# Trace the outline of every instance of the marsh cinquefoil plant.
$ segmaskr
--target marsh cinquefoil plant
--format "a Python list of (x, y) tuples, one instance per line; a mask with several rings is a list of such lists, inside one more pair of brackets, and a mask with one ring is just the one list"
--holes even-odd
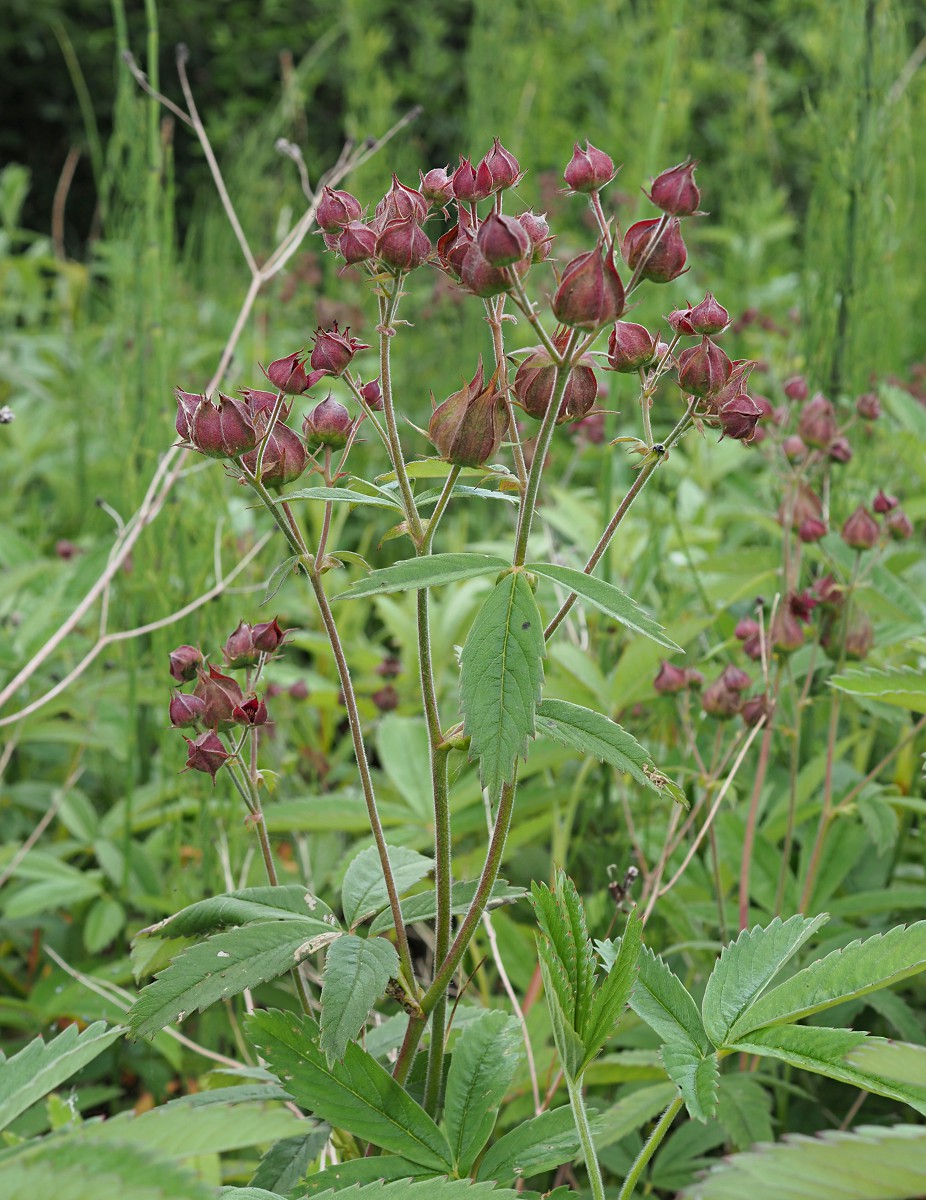
[[(498, 876), (517, 801), (519, 766), (538, 734), (605, 761), (669, 806), (685, 798), (638, 742), (607, 715), (543, 693), (544, 649), (579, 603), (670, 649), (678, 648), (629, 595), (593, 574), (633, 503), (687, 431), (707, 427), (747, 443), (764, 411), (747, 390), (752, 363), (731, 361), (718, 343), (730, 315), (712, 296), (671, 316), (663, 335), (622, 318), (637, 286), (672, 281), (687, 267), (681, 221), (698, 214), (700, 198), (690, 161), (661, 173), (648, 194), (658, 214), (619, 233), (600, 200), (615, 171), (608, 154), (578, 145), (564, 175), (570, 192), (586, 198), (598, 232), (594, 244), (552, 270), (553, 236), (542, 216), (504, 211), (521, 166), (498, 141), (480, 163), (427, 172), (416, 190), (395, 180), (370, 217), (348, 192), (327, 191), (317, 213), (328, 249), (367, 277), (379, 310), (367, 344), (336, 326), (318, 330), (312, 351), (284, 354), (265, 369), (270, 388), (246, 387), (235, 397), (177, 390), (177, 429), (183, 443), (223, 462), (230, 477), (253, 491), (288, 548), (269, 593), (291, 573), (304, 579), (336, 665), (373, 842), (349, 863), (336, 904), (279, 878), (265, 822), (261, 747), (273, 710), (260, 688), (265, 664), (287, 647), (277, 619), (238, 626), (225, 641), (221, 668), (193, 646), (177, 647), (169, 667), (179, 685), (169, 717), (187, 740), (187, 768), (232, 782), (258, 838), (268, 882), (195, 903), (140, 934), (141, 955), (166, 937), (189, 940), (139, 997), (127, 1018), (133, 1037), (152, 1035), (196, 1010), (291, 974), (296, 1001), (291, 1011), (250, 1011), (245, 1031), (276, 1081), (257, 1088), (271, 1098), (286, 1096), (318, 1122), (275, 1141), (251, 1184), (287, 1196), (350, 1191), (392, 1199), (488, 1193), (508, 1197), (516, 1183), (581, 1158), (595, 1200), (606, 1196), (598, 1151), (623, 1135), (624, 1121), (586, 1110), (583, 1076), (608, 1042), (628, 1004), (657, 1036), (666, 1079), (637, 1107), (631, 1130), (655, 1121), (619, 1192), (629, 1198), (683, 1106), (696, 1122), (716, 1115), (722, 1061), (732, 1055), (770, 1057), (926, 1110), (926, 1087), (914, 1080), (908, 1064), (923, 1052), (851, 1030), (797, 1024), (801, 1019), (915, 973), (926, 964), (926, 922), (850, 945), (785, 976), (786, 968), (826, 919), (794, 915), (742, 933), (715, 964), (700, 1005), (660, 957), (642, 945), (642, 919), (632, 910), (618, 939), (592, 944), (581, 899), (565, 874), (532, 890), (541, 974), (568, 1104), (550, 1109), (556, 1086), (531, 1116), (491, 1143), (495, 1124), (526, 1047), (518, 1018), (465, 1003), (448, 1012), (448, 992), (488, 908), (523, 895)], [(420, 696), (428, 735), (434, 857), (386, 842), (338, 609), (384, 594), (415, 593)], [(637, 457), (638, 471), (582, 568), (533, 559), (530, 552), (551, 442), (562, 426), (596, 414), (600, 370), (627, 374), (639, 380), (639, 429), (615, 440)], [(427, 271), (438, 271), (483, 310), (492, 335), (493, 362), (461, 350), (462, 387), (433, 407), (427, 433), (435, 455), (409, 455), (392, 366), (404, 337), (402, 298)], [(481, 576), (493, 581), (460, 652), (459, 711), (441, 711), (435, 684), (435, 656), (453, 651), (432, 645), (430, 590)], [(450, 772), (468, 761), (478, 770), (492, 829), (478, 877), (457, 879), (451, 856)], [(358, 556), (332, 544), (335, 506), (388, 509), (407, 552), (400, 560), (337, 585)], [(513, 514), (509, 556), (440, 547), (441, 520), (450, 506), (498, 500)], [(73, 1038), (34, 1044), (6, 1065), (9, 1119), (37, 1098), (33, 1068), (41, 1061), (52, 1087), (65, 1077), (76, 1054)], [(350, 474), (349, 457), (361, 432), (382, 444), (384, 473), (370, 481)], [(669, 434), (654, 441), (650, 410), (658, 388), (677, 405)], [(413, 953), (409, 929), (430, 924), (433, 968), (425, 975)], [(38, 1142), (11, 1158), (25, 1179), (48, 1147)], [(317, 1154), (331, 1131), (340, 1160), (319, 1169)], [(691, 1194), (726, 1195), (722, 1171)], [(528, 330), (532, 345), (512, 350), (506, 342), (512, 327)], [(303, 968), (325, 955), (320, 995)], [(131, 1139), (131, 1123), (109, 1122), (114, 1146)], [(303, 502), (321, 508), (315, 525), (299, 518)], [(78, 1039), (90, 1055), (101, 1032), (94, 1027)], [(379, 358), (373, 372), (357, 368), (374, 344)], [(370, 1020), (380, 1005), (393, 1014), (385, 1026)], [(202, 1195), (180, 1180), (175, 1195)], [(298, 426), (297, 400), (311, 405)]]

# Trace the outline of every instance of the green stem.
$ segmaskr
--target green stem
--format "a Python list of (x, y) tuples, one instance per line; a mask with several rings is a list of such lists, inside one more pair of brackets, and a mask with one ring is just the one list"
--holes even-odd
[(391, 368), (391, 341), (395, 331), (393, 323), (401, 294), (401, 276), (396, 276), (394, 284), (394, 291), (382, 294), (379, 299), (380, 313), (380, 382), (383, 398), (383, 411), (392, 462), (402, 496), (409, 532), (416, 545), (420, 543), (422, 528), (409, 478), (405, 466), (395, 415)]
[(668, 1131), (675, 1117), (682, 1107), (683, 1101), (680, 1095), (670, 1103), (644, 1145), (633, 1164), (626, 1178), (619, 1194), (618, 1200), (630, 1200), (634, 1192), (637, 1183), (643, 1171)]
[(506, 296), (501, 294), (494, 302), (488, 299), (484, 301), (488, 322), (492, 331), (494, 359), (498, 376), (498, 385), (504, 396), (504, 401), (509, 420), (509, 432), (516, 473), (523, 493), (527, 480), (527, 471), (508, 382), (508, 361), (505, 355), (502, 321)]
[(583, 1154), (591, 1188), (593, 1200), (605, 1200), (605, 1190), (600, 1165), (597, 1159), (587, 1114), (582, 1093), (582, 1076), (574, 1081), (568, 1074), (564, 1075), (575, 1124), (583, 1150)]

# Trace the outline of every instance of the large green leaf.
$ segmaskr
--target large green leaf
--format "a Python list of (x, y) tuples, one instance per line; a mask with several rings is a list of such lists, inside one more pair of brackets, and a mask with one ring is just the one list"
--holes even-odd
[(612, 1034), (615, 1026), (623, 1011), (637, 978), (637, 964), (642, 942), (642, 921), (637, 911), (633, 910), (628, 919), (624, 933), (620, 941), (620, 949), (605, 978), (596, 989), (589, 1014), (582, 1031), (582, 1036), (585, 1048), (585, 1056), (580, 1070), (580, 1074), (598, 1054)]
[[(493, 1180), (502, 1185), (518, 1178), (527, 1178), (576, 1159), (580, 1152), (580, 1145), (570, 1105), (547, 1111), (520, 1123), (491, 1146), (483, 1158), (476, 1173), (477, 1180)], [(593, 1135), (598, 1127), (594, 1117), (591, 1122)]]
[(276, 501), (277, 504), (297, 500), (318, 500), (380, 507), (402, 511), (402, 506), (399, 500), (379, 490), (374, 494), (359, 492), (346, 487), (315, 486), (290, 492)]
[(262, 886), (244, 889), (208, 898), (194, 904), (140, 932), (145, 935), (156, 934), (163, 937), (194, 936), (211, 933), (223, 928), (272, 919), (286, 920), (309, 917), (336, 926), (337, 922), (327, 905), (311, 894), (300, 883), (278, 886)]
[(0, 1162), (0, 1194), (6, 1200), (142, 1200), (214, 1200), (214, 1189), (177, 1166), (134, 1145), (91, 1143), (71, 1134), (54, 1136), (26, 1143)]
[(295, 1136), (306, 1127), (304, 1120), (280, 1104), (253, 1102), (216, 1104), (199, 1108), (194, 1116), (186, 1106), (161, 1106), (138, 1116), (125, 1112), (105, 1121), (84, 1125), (78, 1136), (85, 1142), (112, 1142), (129, 1143), (156, 1152), (165, 1159), (176, 1161), (204, 1154), (220, 1153), (243, 1147), (273, 1142), (277, 1139)]
[(481, 1200), (521, 1200), (519, 1194), (509, 1189), (498, 1190), (489, 1185), (472, 1182), (468, 1180), (428, 1179), (419, 1181), (408, 1180), (380, 1183), (373, 1183), (343, 1191), (318, 1193), (319, 1196), (336, 1195), (343, 1200)]
[(351, 1194), (356, 1194), (355, 1190), (357, 1186), (378, 1181), (408, 1180), (425, 1177), (432, 1177), (435, 1173), (407, 1159), (392, 1155), (379, 1155), (348, 1160), (332, 1166), (308, 1178), (299, 1190), (301, 1195), (313, 1196), (351, 1189)]
[(471, 738), (471, 757), (479, 758), (481, 782), (494, 795), (513, 779), (517, 759), (526, 755), (528, 743), (535, 733), (535, 716), (543, 678), (544, 643), (542, 621), (532, 590), (523, 571), (510, 572), (496, 584), (477, 615), (464, 646), (461, 659), (461, 693), (465, 734)]
[(668, 1074), (678, 1087), (690, 1116), (704, 1123), (715, 1115), (717, 1106), (717, 1089), (719, 1074), (717, 1058), (713, 1052), (703, 1055), (686, 1043), (672, 1042), (664, 1044), (660, 1053)]
[(904, 667), (887, 669), (861, 668), (850, 670), (840, 675), (830, 676), (829, 685), (847, 694), (873, 699), (919, 713), (926, 713), (926, 672)]
[(452, 1155), (447, 1140), (428, 1115), (374, 1058), (355, 1043), (349, 1043), (343, 1061), (329, 1066), (317, 1042), (318, 1028), (310, 1019), (280, 1012), (258, 1011), (248, 1018), (248, 1032), (263, 1056), (290, 1091), (298, 1103), (330, 1123), (399, 1156), (432, 1170), (451, 1171)]
[[(436, 893), (433, 888), (402, 900), (403, 919), (407, 925), (433, 919), (436, 915)], [(478, 887), (478, 879), (454, 884), (451, 890), (451, 914), (458, 915), (467, 912)], [(487, 907), (491, 909), (503, 904), (509, 904), (527, 895), (526, 889), (508, 885), (505, 880), (499, 879), (493, 887)], [(394, 925), (391, 909), (387, 907), (372, 923), (369, 931), (371, 936), (392, 929)]]
[[(352, 860), (345, 873), (341, 895), (344, 917), (351, 929), (390, 904), (378, 848), (370, 845)], [(432, 860), (407, 847), (387, 845), (387, 854), (398, 894), (400, 894), (424, 878), (433, 868)]]
[(783, 1142), (731, 1157), (709, 1172), (706, 1177), (686, 1189), (679, 1200), (805, 1200), (906, 1200), (926, 1194), (926, 1126), (897, 1126), (893, 1127), (861, 1127), (851, 1133), (825, 1132), (813, 1138), (791, 1135)]
[(310, 1132), (277, 1140), (264, 1154), (250, 1182), (250, 1186), (288, 1195), (297, 1190), (303, 1191), (302, 1183), (312, 1162), (316, 1159), (330, 1136), (330, 1127), (324, 1122), (315, 1123), (303, 1122), (303, 1125), (312, 1124)]
[(685, 987), (664, 961), (645, 945), (639, 955), (637, 980), (630, 999), (630, 1007), (666, 1042), (686, 1046), (698, 1057), (702, 1057), (711, 1051), (711, 1044), (705, 1031), (697, 1005)]
[(750, 1007), (729, 1031), (728, 1041), (740, 1040), (751, 1031), (766, 1025), (795, 1021), (849, 999), (866, 994), (918, 973), (926, 969), (926, 920), (909, 926), (899, 926), (882, 935), (877, 935), (862, 942), (856, 941), (811, 964), (786, 981), (766, 993)]
[(904, 1102), (926, 1115), (926, 1047), (894, 1042), (881, 1038), (870, 1037), (859, 1031), (812, 1026), (787, 1025), (768, 1027), (754, 1031), (734, 1044), (734, 1049), (784, 1060), (795, 1066)]
[(655, 791), (660, 790), (654, 780), (656, 773), (652, 758), (642, 745), (619, 725), (598, 712), (569, 702), (553, 699), (544, 699), (538, 707), (536, 717), (538, 730), (585, 755), (591, 755), (625, 773), (629, 774), (640, 784)]
[(126, 1031), (122, 1026), (108, 1027), (100, 1020), (80, 1032), (77, 1025), (70, 1025), (47, 1044), (39, 1036), (9, 1059), (0, 1062), (0, 1129), (2, 1129), (33, 1104), (61, 1084), (94, 1059)]
[(544, 563), (528, 563), (526, 569), (536, 574), (561, 584), (607, 615), (615, 619), (627, 627), (645, 635), (666, 648), (677, 651), (682, 649), (666, 635), (661, 625), (652, 618), (629, 596), (614, 585), (594, 576), (569, 567)]
[(493, 555), (473, 553), (446, 553), (423, 556), (404, 560), (391, 566), (374, 571), (334, 597), (335, 600), (349, 600), (371, 595), (421, 589), (453, 583), (487, 574), (497, 573), (508, 565), (505, 560)]
[(469, 1174), (472, 1164), (488, 1140), (494, 1127), (500, 1105), (513, 1079), (523, 1045), (517, 1020), (498, 1010), (488, 1012), (465, 1028), (455, 1043), (447, 1078), (444, 1116), (446, 1130), (458, 1172), (463, 1175)]
[(808, 919), (798, 914), (783, 922), (778, 916), (766, 928), (756, 927), (741, 932), (736, 941), (725, 947), (708, 980), (702, 1003), (702, 1013), (705, 1029), (716, 1047), (721, 1047), (730, 1030), (767, 987), (777, 973), (829, 917), (825, 914)]
[(341, 935), (340, 931), (320, 920), (301, 918), (292, 920), (257, 922), (223, 932), (185, 950), (143, 990), (127, 1017), (134, 1039), (154, 1033), (175, 1020), (181, 1020), (189, 1013), (280, 976)]
[(330, 1059), (342, 1059), (349, 1041), (358, 1034), (377, 999), (382, 996), (390, 979), (398, 975), (399, 966), (397, 953), (392, 944), (377, 936), (366, 940), (349, 933), (331, 944), (326, 956), (324, 980), (321, 996), (320, 1047)]

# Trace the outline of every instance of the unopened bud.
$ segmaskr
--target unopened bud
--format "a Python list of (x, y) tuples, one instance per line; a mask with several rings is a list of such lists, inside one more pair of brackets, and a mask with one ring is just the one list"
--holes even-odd
[(656, 341), (643, 326), (632, 322), (617, 321), (608, 338), (608, 360), (609, 368), (620, 373), (634, 373), (651, 365), (656, 357)]
[(362, 211), (360, 203), (350, 192), (334, 190), (326, 186), (323, 190), (316, 214), (316, 218), (319, 228), (328, 233), (336, 233), (360, 217)]
[(798, 528), (798, 536), (801, 542), (806, 543), (813, 543), (818, 541), (827, 533), (827, 526), (823, 521), (817, 518), (811, 517), (803, 521)]
[(352, 428), (353, 422), (347, 409), (329, 395), (303, 419), (303, 432), (309, 449), (314, 450), (323, 447), (334, 450), (341, 449), (346, 445)]
[(570, 327), (593, 331), (617, 320), (623, 311), (625, 303), (624, 287), (613, 262), (613, 248), (602, 241), (595, 249), (572, 260), (565, 268), (552, 302), (552, 310), (558, 321)]
[(310, 363), (313, 369), (335, 376), (340, 376), (349, 366), (357, 352), (370, 347), (349, 336), (349, 327), (342, 332), (335, 321), (331, 329), (324, 330), (319, 326), (314, 336), (315, 344), (311, 354)]
[(910, 519), (902, 509), (896, 508), (888, 514), (884, 524), (893, 540), (905, 540), (913, 536), (914, 528)]
[(757, 432), (756, 425), (762, 414), (757, 402), (745, 392), (741, 392), (720, 407), (719, 418), (724, 435), (745, 442), (754, 440)]
[(436, 205), (446, 205), (452, 198), (452, 179), (446, 168), (433, 168), (425, 174), (420, 174), (420, 192), (425, 199)]
[(868, 550), (875, 546), (879, 539), (880, 531), (877, 521), (863, 506), (859, 506), (850, 516), (843, 525), (841, 535), (846, 544), (857, 550)]
[(205, 707), (204, 701), (195, 695), (176, 692), (171, 698), (169, 705), (169, 717), (171, 725), (176, 728), (188, 727), (197, 723), (202, 720)]
[(458, 466), (481, 466), (491, 459), (497, 452), (508, 426), (508, 415), (504, 405), (504, 395), (497, 390), (497, 373), (488, 384), (484, 384), (482, 362), (471, 381), (435, 408), (430, 420), (428, 434), (443, 459)]
[(253, 641), (257, 649), (266, 654), (273, 654), (282, 646), (285, 636), (290, 630), (284, 631), (280, 626), (275, 616), (272, 621), (255, 624), (252, 631)]
[(376, 243), (376, 233), (374, 229), (358, 221), (354, 221), (345, 227), (338, 236), (337, 249), (348, 265), (353, 265), (369, 260), (374, 256)]
[(364, 384), (360, 389), (360, 394), (370, 410), (377, 411), (383, 409), (383, 397), (380, 385), (379, 377)]
[(243, 620), (227, 639), (223, 648), (223, 655), (229, 668), (242, 668), (256, 665), (260, 657), (260, 650), (254, 646), (252, 627)]
[(198, 666), (202, 664), (204, 660), (202, 652), (196, 647), (189, 645), (181, 645), (169, 653), (169, 671), (171, 676), (180, 683), (190, 681), (196, 677)]
[(399, 706), (400, 700), (399, 694), (396, 688), (391, 684), (386, 684), (371, 695), (372, 701), (380, 712), (388, 712), (393, 711)]
[(395, 272), (408, 272), (421, 266), (428, 258), (431, 252), (431, 244), (426, 234), (413, 219), (392, 219), (385, 225), (376, 242), (375, 258)]
[(886, 493), (880, 488), (872, 504), (873, 511), (881, 515), (891, 512), (899, 506), (899, 500), (894, 496)]
[(491, 188), (493, 192), (510, 188), (516, 185), (522, 175), (519, 162), (508, 150), (501, 145), (499, 138), (494, 137), (492, 148), (485, 156), (481, 164), (488, 173), (491, 180)]
[(654, 691), (661, 694), (676, 694), (686, 689), (688, 683), (686, 670), (675, 666), (664, 659), (653, 682)]
[(303, 394), (310, 386), (309, 382), (300, 360), (301, 352), (296, 352), (274, 361), (267, 367), (264, 373), (277, 389), (288, 395), (294, 396)]
[(564, 172), (564, 180), (573, 192), (584, 193), (597, 192), (614, 178), (615, 170), (613, 160), (607, 154), (593, 146), (590, 142), (586, 142), (586, 150), (581, 150), (578, 143), (575, 143), (573, 155)]
[[(266, 442), (262, 465), (261, 480), (266, 487), (281, 487), (298, 479), (306, 469), (308, 459), (305, 448), (298, 436), (287, 426), (278, 422)], [(256, 470), (259, 450), (256, 449), (243, 457), (244, 466), (252, 473)]]
[(687, 250), (681, 235), (680, 224), (677, 218), (670, 219), (658, 233), (656, 228), (662, 224), (662, 219), (656, 218), (635, 223), (627, 230), (622, 245), (622, 252), (625, 262), (635, 273), (639, 270), (639, 277), (656, 283), (664, 283), (676, 278), (684, 272), (687, 259)]
[(806, 405), (801, 413), (798, 430), (799, 434), (808, 445), (822, 448), (828, 446), (838, 434), (834, 408), (830, 401), (819, 392)]
[(210, 457), (221, 458), (239, 458), (257, 444), (258, 434), (245, 402), (220, 393), (217, 406), (204, 398), (196, 409), (191, 422), (190, 441), (199, 452)]
[(730, 323), (730, 316), (728, 311), (716, 301), (712, 293), (708, 292), (700, 303), (693, 308), (689, 310), (689, 321), (693, 333), (705, 335), (716, 335), (722, 332)]
[(720, 720), (730, 719), (738, 712), (741, 705), (741, 698), (739, 692), (728, 687), (721, 676), (703, 691), (701, 701), (704, 712)]
[(500, 268), (522, 261), (531, 251), (530, 239), (523, 225), (515, 218), (495, 213), (491, 213), (482, 223), (479, 229), (476, 241), (484, 257), (491, 267)]
[[(680, 387), (688, 394), (700, 397), (705, 397), (717, 392), (730, 380), (733, 367), (731, 361), (724, 351), (704, 335), (699, 346), (686, 349), (678, 356), (678, 379)], [(759, 410), (755, 410), (757, 419)]]
[(544, 216), (528, 211), (519, 215), (518, 220), (527, 233), (531, 244), (531, 262), (535, 264), (545, 261), (550, 255), (553, 239), (549, 232), (549, 225)]
[(807, 455), (808, 449), (802, 438), (796, 434), (792, 434), (785, 438), (782, 444), (782, 450), (790, 462), (801, 462)]
[(859, 417), (867, 421), (875, 421), (881, 416), (881, 406), (879, 398), (876, 393), (871, 392), (860, 395), (856, 402), (856, 411)]
[(754, 727), (764, 718), (769, 717), (769, 702), (765, 696), (761, 695), (745, 700), (740, 711), (740, 715), (746, 727)]
[(234, 679), (223, 674), (210, 665), (207, 672), (200, 667), (198, 674), (198, 680), (193, 694), (201, 699), (204, 703), (202, 719), (205, 724), (213, 728), (226, 727), (232, 723), (232, 713), (235, 707), (243, 701), (243, 695), (240, 687)]
[(688, 216), (696, 213), (700, 202), (700, 193), (694, 181), (694, 171), (698, 162), (688, 160), (661, 173), (652, 183), (649, 199), (658, 208), (674, 217)]
[(827, 455), (830, 460), (842, 464), (848, 463), (852, 457), (852, 450), (847, 438), (840, 435), (833, 439), (827, 448)]

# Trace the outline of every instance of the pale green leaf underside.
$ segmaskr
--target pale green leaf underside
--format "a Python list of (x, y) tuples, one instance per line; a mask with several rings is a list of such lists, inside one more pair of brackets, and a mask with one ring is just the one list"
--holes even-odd
[(470, 757), (479, 759), (481, 782), (493, 795), (513, 779), (517, 758), (526, 755), (528, 743), (535, 733), (535, 716), (543, 678), (544, 643), (542, 621), (532, 590), (522, 572), (511, 572), (496, 584), (477, 615), (463, 648), (461, 662), (461, 693), (465, 734), (471, 738)]
[(519, 1062), (523, 1045), (517, 1020), (498, 1010), (488, 1012), (465, 1028), (455, 1043), (447, 1078), (444, 1117), (446, 1130), (458, 1171), (465, 1176), (488, 1140), (494, 1127), (499, 1107), (510, 1085)]
[(331, 1058), (341, 1059), (350, 1039), (357, 1036), (377, 999), (382, 996), (390, 979), (398, 975), (398, 956), (392, 944), (379, 937), (365, 939), (349, 934), (340, 938), (329, 947), (326, 957), (324, 981), (321, 995), (320, 1048)]
[(334, 597), (335, 600), (349, 600), (371, 595), (440, 586), (492, 573), (497, 573), (510, 564), (497, 556), (474, 553), (444, 553), (407, 559), (388, 567), (374, 571)]
[(717, 1089), (719, 1074), (716, 1056), (712, 1053), (703, 1058), (689, 1044), (667, 1043), (662, 1048), (660, 1053), (668, 1074), (679, 1089), (691, 1118), (704, 1122), (715, 1115), (717, 1104)]
[(831, 677), (829, 681), (830, 686), (849, 694), (865, 697), (920, 713), (926, 713), (926, 673), (909, 668), (879, 669), (868, 668), (852, 670)]
[(653, 769), (653, 760), (643, 746), (625, 730), (606, 716), (581, 706), (557, 699), (544, 699), (538, 707), (536, 716), (537, 730), (586, 755), (591, 755), (625, 773), (629, 774), (640, 784), (655, 791), (660, 790), (643, 768)]
[(720, 1048), (730, 1030), (762, 993), (782, 967), (828, 918), (826, 913), (809, 919), (798, 914), (784, 921), (777, 917), (765, 929), (757, 926), (750, 930), (743, 930), (734, 942), (725, 947), (708, 980), (702, 1004), (704, 1026), (714, 1045)]
[(452, 1157), (448, 1141), (430, 1117), (375, 1059), (354, 1042), (348, 1045), (343, 1061), (329, 1065), (317, 1042), (318, 1029), (310, 1019), (279, 1012), (258, 1011), (247, 1020), (250, 1038), (299, 1104), (336, 1127), (343, 1128), (388, 1151), (431, 1170), (448, 1171), (452, 1169)]
[(675, 651), (682, 649), (665, 634), (663, 627), (645, 612), (631, 597), (615, 586), (597, 577), (569, 567), (544, 563), (528, 563), (525, 569), (561, 584), (601, 611), (627, 627), (648, 637), (662, 646)]
[[(402, 915), (406, 924), (430, 920), (436, 916), (436, 895), (434, 888), (402, 900)], [(478, 879), (454, 884), (451, 890), (451, 914), (458, 915), (467, 912), (478, 886)], [(525, 889), (508, 885), (506, 881), (499, 879), (493, 887), (487, 907), (491, 909), (503, 904), (509, 904), (527, 895)], [(391, 909), (387, 907), (372, 923), (369, 930), (371, 936), (392, 929), (394, 925)]]
[[(356, 856), (346, 870), (342, 886), (342, 906), (345, 920), (351, 928), (390, 904), (378, 849), (371, 845)], [(406, 847), (387, 846), (387, 853), (398, 895), (422, 880), (433, 868), (432, 860)]]
[(749, 1032), (766, 1025), (795, 1021), (844, 1001), (874, 991), (926, 969), (926, 920), (907, 927), (899, 926), (882, 935), (877, 935), (862, 942), (857, 941), (811, 964), (786, 981), (766, 993), (750, 1007), (729, 1031), (729, 1040), (740, 1040)]
[(38, 1037), (9, 1059), (0, 1063), (0, 1129), (4, 1128), (34, 1103), (53, 1090), (94, 1059), (126, 1031), (121, 1026), (109, 1027), (102, 1020), (89, 1026), (80, 1033), (76, 1025), (69, 1026), (48, 1043)]
[(819, 1197), (828, 1200), (905, 1200), (926, 1193), (926, 1127), (904, 1125), (892, 1127), (860, 1127), (851, 1133), (827, 1132), (814, 1137), (790, 1136), (778, 1144), (733, 1156), (683, 1193), (682, 1200), (808, 1200)]
[(643, 946), (639, 956), (637, 981), (630, 999), (630, 1007), (665, 1041), (687, 1046), (698, 1058), (710, 1051), (711, 1045), (703, 1026), (701, 1016), (691, 995), (665, 962), (648, 947)]

